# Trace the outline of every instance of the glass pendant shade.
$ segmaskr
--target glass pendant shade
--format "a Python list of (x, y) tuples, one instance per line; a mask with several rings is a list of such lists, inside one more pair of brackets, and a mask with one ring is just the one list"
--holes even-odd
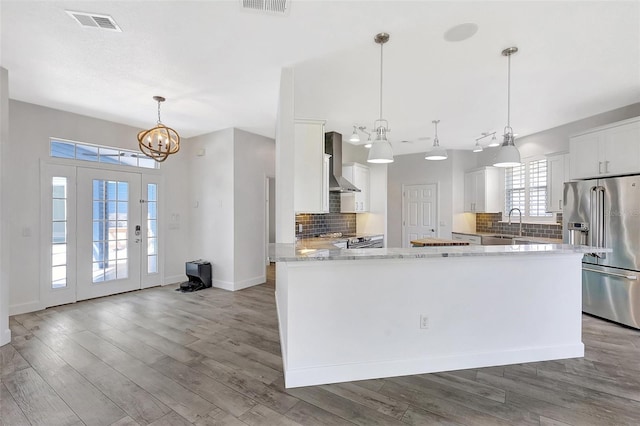
[(481, 152), (483, 151), (483, 147), (480, 145), (478, 141), (477, 140), (473, 150), (474, 153)]

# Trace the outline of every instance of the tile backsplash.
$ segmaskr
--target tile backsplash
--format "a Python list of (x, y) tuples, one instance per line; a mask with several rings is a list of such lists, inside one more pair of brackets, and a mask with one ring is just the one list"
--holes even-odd
[[(502, 221), (502, 213), (476, 213), (476, 232), (486, 232), (500, 234), (518, 235), (519, 221), (517, 217), (513, 219), (511, 225)], [(562, 239), (562, 219), (561, 214), (556, 214), (556, 223), (538, 224), (522, 223), (522, 236), (561, 239)]]
[[(324, 233), (341, 232), (344, 234), (352, 234), (356, 233), (356, 213), (340, 213), (341, 203), (340, 193), (336, 192), (330, 192), (329, 197), (329, 202), (330, 212), (323, 214), (298, 214), (295, 216), (296, 228), (295, 233), (298, 238), (305, 238), (314, 237)], [(302, 224), (302, 232), (298, 232), (297, 224)]]

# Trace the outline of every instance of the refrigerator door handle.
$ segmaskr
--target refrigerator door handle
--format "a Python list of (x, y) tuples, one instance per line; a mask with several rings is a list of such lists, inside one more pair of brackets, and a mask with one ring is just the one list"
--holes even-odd
[[(605, 207), (605, 191), (604, 187), (600, 186), (596, 188), (598, 201), (598, 235), (597, 246), (604, 248), (606, 244), (605, 233), (605, 213), (604, 215)], [(599, 258), (605, 259), (607, 254), (603, 253), (598, 255)]]
[(639, 276), (635, 275), (619, 274), (618, 273), (608, 272), (600, 270), (582, 267), (583, 271), (587, 271), (592, 272), (608, 275), (614, 276), (631, 280), (637, 280)]

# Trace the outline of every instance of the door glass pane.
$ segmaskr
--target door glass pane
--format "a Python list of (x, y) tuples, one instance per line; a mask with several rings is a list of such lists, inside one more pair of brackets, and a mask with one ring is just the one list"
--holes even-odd
[(67, 286), (67, 248), (66, 244), (67, 238), (67, 177), (52, 177), (52, 227), (51, 262), (51, 288), (63, 288)]
[(147, 266), (147, 274), (158, 273), (158, 249), (157, 214), (157, 184), (148, 184), (147, 187), (147, 250), (148, 259)]
[(95, 283), (124, 278), (128, 277), (128, 259), (127, 255), (128, 241), (128, 209), (129, 187), (127, 182), (93, 180), (93, 207), (94, 211), (93, 220), (93, 282)]

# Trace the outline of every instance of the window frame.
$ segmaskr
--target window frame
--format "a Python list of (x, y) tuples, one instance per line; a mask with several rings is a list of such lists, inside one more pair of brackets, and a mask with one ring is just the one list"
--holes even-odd
[[(547, 161), (545, 155), (537, 155), (521, 159), (522, 163), (525, 167), (524, 180), (524, 199), (525, 207), (522, 213), (522, 223), (537, 223), (550, 224), (555, 223), (555, 216), (552, 212), (548, 212), (546, 216), (529, 216), (530, 204), (530, 185), (531, 163), (539, 161)], [(506, 223), (509, 219), (509, 209), (507, 209), (507, 195), (508, 193), (506, 180), (508, 168), (505, 167), (502, 178), (502, 200), (504, 208), (502, 220)], [(549, 176), (548, 171), (548, 162), (547, 164), (546, 177), (547, 179), (544, 186), (545, 190), (545, 199), (542, 205), (546, 210), (546, 197), (548, 197), (548, 180)], [(517, 214), (514, 220), (519, 221), (519, 217)], [(514, 219), (512, 214), (512, 223)]]

